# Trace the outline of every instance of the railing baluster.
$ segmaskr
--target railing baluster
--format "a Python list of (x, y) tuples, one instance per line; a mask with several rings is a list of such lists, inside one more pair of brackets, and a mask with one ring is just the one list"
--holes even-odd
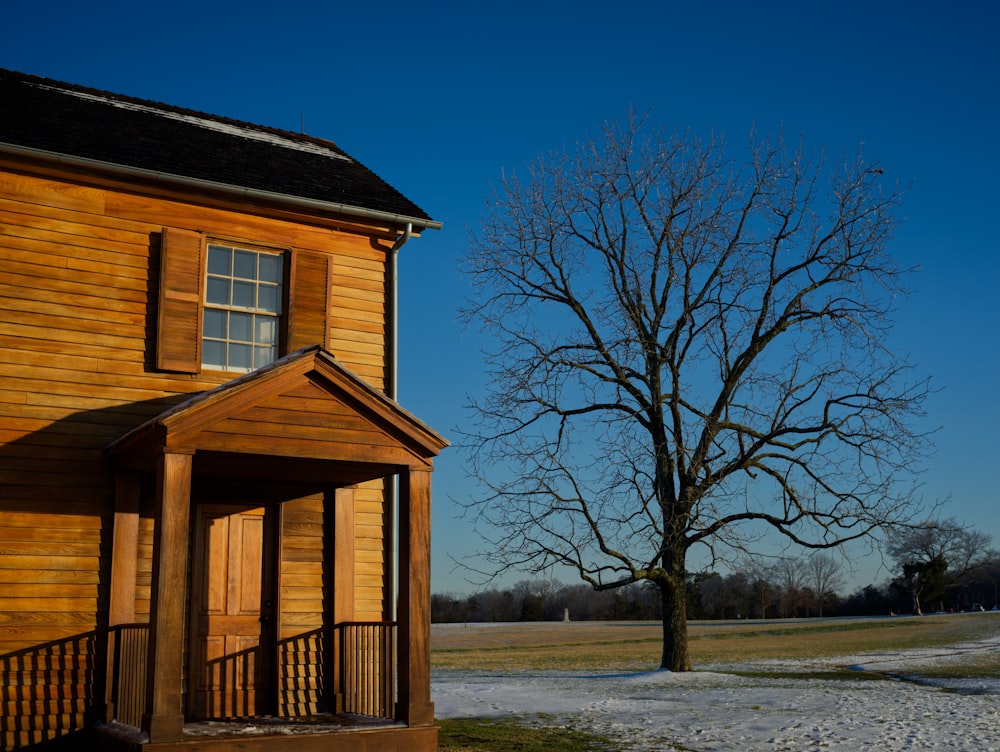
[(385, 718), (393, 718), (396, 692), (396, 622), (344, 622), (337, 626), (341, 633), (340, 643), (342, 647), (341, 662), (342, 691), (344, 696), (344, 710), (348, 712)]
[(140, 725), (144, 709), (145, 696), (147, 648), (149, 624), (125, 624), (112, 627), (114, 651), (113, 675), (111, 679), (114, 688), (115, 720), (121, 723), (136, 727)]

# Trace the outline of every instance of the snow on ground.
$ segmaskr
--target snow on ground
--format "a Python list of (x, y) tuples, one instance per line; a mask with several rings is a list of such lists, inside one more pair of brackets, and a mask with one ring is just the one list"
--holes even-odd
[[(909, 680), (906, 675), (925, 666), (1000, 649), (1000, 640), (995, 639), (944, 650), (885, 653), (814, 662), (764, 662), (741, 666), (714, 666), (684, 675), (661, 671), (635, 674), (560, 672), (481, 673), (436, 670), (432, 678), (432, 694), (438, 718), (499, 717), (541, 718), (546, 725), (565, 724), (603, 734), (644, 752), (678, 749), (700, 752), (735, 751), (744, 752), (828, 749), (854, 752), (939, 750), (1000, 752), (1000, 678), (956, 680), (934, 684)], [(839, 665), (895, 677), (888, 679), (765, 678), (741, 677), (726, 671), (759, 669), (767, 672), (825, 670)]]

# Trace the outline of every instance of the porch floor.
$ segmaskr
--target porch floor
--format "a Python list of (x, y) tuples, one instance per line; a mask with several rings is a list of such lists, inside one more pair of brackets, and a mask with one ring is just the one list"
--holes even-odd
[(400, 727), (406, 725), (396, 720), (356, 714), (325, 714), (292, 719), (272, 717), (260, 717), (232, 720), (186, 722), (184, 728), (184, 740), (197, 738), (235, 736), (239, 737), (327, 733), (340, 731)]
[(231, 736), (272, 736), (276, 734), (321, 734), (339, 731), (357, 731), (363, 729), (388, 728), (406, 725), (388, 718), (378, 718), (368, 715), (356, 715), (348, 713), (342, 713), (338, 715), (317, 715), (300, 718), (276, 718), (269, 716), (221, 721), (193, 721), (184, 724), (184, 740), (208, 737)]
[[(329, 714), (292, 718), (281, 718), (268, 716), (228, 720), (212, 720), (185, 722), (183, 744), (211, 742), (221, 742), (241, 739), (246, 740), (264, 737), (281, 737), (336, 734), (340, 732), (405, 729), (406, 725), (399, 721), (364, 715), (342, 713), (335, 715)], [(149, 743), (148, 738), (140, 729), (116, 722), (101, 724), (96, 730), (98, 737), (105, 743), (100, 746), (105, 749), (141, 749)]]

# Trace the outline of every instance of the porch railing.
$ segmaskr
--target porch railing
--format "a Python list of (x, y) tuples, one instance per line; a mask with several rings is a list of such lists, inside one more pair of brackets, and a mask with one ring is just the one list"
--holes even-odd
[[(336, 625), (339, 662), (339, 688), (342, 698), (341, 711), (390, 719), (394, 718), (397, 698), (397, 622), (344, 622)], [(113, 627), (109, 630), (109, 649), (111, 661), (109, 701), (112, 705), (108, 719), (136, 727), (140, 726), (145, 704), (147, 650), (149, 624), (127, 624)]]
[(390, 719), (394, 718), (397, 688), (397, 622), (344, 622), (338, 624), (340, 659), (340, 685), (343, 698), (343, 711)]
[(112, 670), (109, 677), (110, 685), (110, 700), (113, 704), (110, 720), (116, 720), (121, 723), (136, 727), (140, 726), (145, 703), (147, 651), (149, 624), (126, 624), (111, 627), (109, 631), (109, 651), (112, 657)]

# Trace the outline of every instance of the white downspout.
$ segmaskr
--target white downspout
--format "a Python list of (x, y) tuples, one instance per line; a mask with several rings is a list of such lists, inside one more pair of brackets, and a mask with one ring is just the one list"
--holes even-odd
[[(408, 222), (403, 232), (396, 240), (389, 252), (389, 305), (390, 309), (388, 319), (390, 343), (388, 353), (387, 396), (398, 402), (398, 330), (399, 326), (398, 303), (398, 251), (411, 239), (413, 232), (413, 224)], [(398, 505), (399, 501), (398, 487), (399, 483), (398, 475), (393, 475), (388, 486), (389, 536), (391, 555), (389, 569), (391, 580), (388, 587), (391, 598), (390, 621), (396, 621), (398, 613), (399, 553)]]
[(411, 239), (413, 232), (413, 223), (407, 223), (403, 232), (397, 239), (390, 250), (389, 269), (390, 279), (390, 312), (389, 321), (391, 345), (389, 355), (388, 378), (389, 398), (398, 401), (398, 360), (398, 251)]

